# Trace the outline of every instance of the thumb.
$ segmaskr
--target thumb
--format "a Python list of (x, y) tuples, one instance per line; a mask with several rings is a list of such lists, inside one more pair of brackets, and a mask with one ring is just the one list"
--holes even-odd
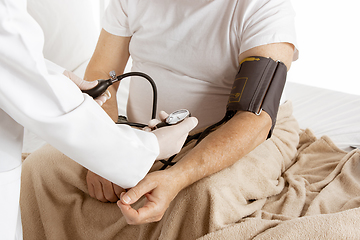
[(194, 129), (197, 125), (198, 123), (198, 119), (195, 117), (188, 117), (181, 122), (177, 124), (178, 129), (184, 132), (185, 133), (187, 133)]
[(120, 202), (123, 204), (129, 205), (133, 203), (133, 201), (131, 197), (130, 198), (129, 194), (127, 194), (124, 192), (123, 191), (120, 195)]
[(164, 111), (160, 111), (159, 116), (161, 121), (165, 121), (166, 119), (169, 115), (169, 114)]
[(141, 181), (137, 185), (126, 192), (123, 192), (120, 196), (120, 200), (122, 204), (126, 204), (129, 205), (134, 203), (138, 201), (141, 197), (155, 188), (156, 186), (153, 181), (148, 182), (146, 181)]
[(81, 82), (78, 84), (77, 84), (80, 89), (82, 90), (86, 90), (94, 88), (96, 85), (97, 87), (98, 81), (98, 80), (93, 81), (89, 81), (83, 80), (81, 78)]
[(74, 82), (81, 90), (85, 90), (90, 89), (94, 87), (98, 84), (98, 81), (90, 81), (92, 82), (86, 81), (84, 80), (72, 72), (67, 70), (66, 69), (63, 73), (63, 75), (64, 75)]

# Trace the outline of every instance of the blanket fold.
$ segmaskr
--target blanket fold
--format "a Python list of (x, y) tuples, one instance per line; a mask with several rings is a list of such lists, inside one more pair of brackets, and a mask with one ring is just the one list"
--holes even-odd
[(300, 141), (296, 158), (292, 166), (283, 173), (285, 185), (281, 193), (275, 196), (269, 197), (262, 208), (247, 218), (245, 218), (231, 226), (204, 236), (198, 240), (223, 239), (241, 239), (320, 239), (359, 239), (360, 231), (360, 150), (354, 150), (348, 153), (337, 148), (326, 135), (317, 140), (311, 130), (307, 129), (300, 134)]

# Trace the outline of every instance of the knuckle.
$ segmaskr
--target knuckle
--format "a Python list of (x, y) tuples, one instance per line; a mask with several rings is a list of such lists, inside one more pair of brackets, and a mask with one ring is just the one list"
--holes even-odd
[(164, 215), (157, 215), (155, 216), (150, 218), (145, 221), (146, 223), (157, 222), (161, 221), (161, 220), (163, 216)]
[(97, 197), (93, 194), (95, 193), (89, 192), (90, 197), (95, 198)]
[(106, 194), (105, 197), (108, 202), (115, 202), (119, 199), (115, 196), (117, 195), (111, 194)]
[(108, 202), (106, 198), (105, 198), (103, 194), (96, 194), (95, 192), (96, 198), (97, 199), (102, 202)]
[(105, 203), (108, 202), (105, 198), (100, 197), (96, 199), (98, 199), (98, 200)]
[(118, 196), (120, 196), (123, 191), (124, 193), (124, 189), (120, 188), (115, 188), (115, 192), (116, 196), (120, 197)]
[(133, 219), (126, 219), (127, 223), (130, 225), (137, 225), (137, 222)]

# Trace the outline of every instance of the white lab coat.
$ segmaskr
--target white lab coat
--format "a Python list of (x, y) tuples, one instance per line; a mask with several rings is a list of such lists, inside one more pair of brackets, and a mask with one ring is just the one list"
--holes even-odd
[(61, 74), (61, 67), (56, 71), (48, 69), (42, 54), (43, 42), (43, 34), (39, 26), (28, 14), (26, 10), (26, 0), (0, 0), (0, 240), (15, 240), (15, 230), (18, 219), (18, 206), (20, 187), (21, 155), (24, 126), (85, 167), (100, 175), (125, 188), (132, 187), (145, 176), (159, 153), (159, 147), (155, 134), (135, 130), (127, 126), (117, 126), (93, 99), (82, 93), (74, 83)]

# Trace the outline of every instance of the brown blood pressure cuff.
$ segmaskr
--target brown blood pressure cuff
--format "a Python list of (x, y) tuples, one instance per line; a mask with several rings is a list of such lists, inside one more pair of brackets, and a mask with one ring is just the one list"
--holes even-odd
[(272, 120), (272, 126), (267, 138), (271, 137), (274, 126), (275, 126), (277, 114), (283, 89), (285, 84), (287, 72), (287, 68), (283, 62), (275, 61), (270, 58), (259, 57), (255, 57), (248, 57), (241, 62), (239, 71), (234, 82), (227, 106), (227, 114), (233, 115), (238, 111), (249, 111), (259, 115), (263, 110), (269, 114)]

